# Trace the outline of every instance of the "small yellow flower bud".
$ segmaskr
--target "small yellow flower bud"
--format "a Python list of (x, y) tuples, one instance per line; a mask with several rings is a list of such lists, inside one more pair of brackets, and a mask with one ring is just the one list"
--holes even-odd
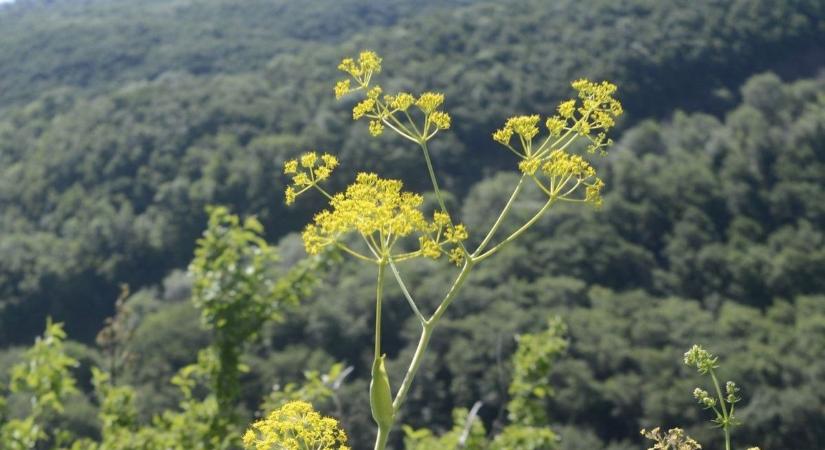
[(540, 166), (541, 162), (539, 159), (531, 157), (531, 158), (524, 160), (519, 162), (518, 166), (521, 172), (528, 175), (534, 175)]
[(349, 78), (344, 80), (341, 80), (337, 82), (334, 88), (334, 91), (336, 99), (339, 99), (351, 91), (350, 82)]
[(446, 226), (450, 224), (450, 218), (448, 214), (442, 211), (437, 211), (433, 213), (433, 220), (436, 225), (440, 227)]
[(339, 65), (338, 69), (349, 74), (354, 77), (358, 77), (363, 73), (359, 67), (352, 58), (344, 58)]
[(550, 134), (557, 137), (560, 136), (565, 127), (566, 123), (561, 117), (557, 116), (553, 116), (548, 118), (545, 124)]
[(301, 164), (304, 168), (312, 168), (317, 160), (317, 154), (314, 152), (307, 152), (301, 156), (300, 160)]
[(449, 115), (445, 112), (441, 111), (434, 111), (430, 116), (430, 121), (439, 129), (444, 130), (449, 128), (451, 123), (451, 119)]
[(513, 130), (507, 127), (497, 130), (493, 134), (493, 140), (500, 143), (504, 145), (508, 145), (513, 134)]
[(390, 101), (390, 106), (394, 109), (405, 111), (415, 102), (415, 98), (411, 94), (402, 92), (393, 97), (391, 103)]
[(441, 254), (441, 249), (439, 245), (434, 241), (427, 237), (423, 236), (419, 238), (422, 256), (433, 259), (438, 259)]
[(468, 233), (465, 226), (463, 224), (459, 224), (454, 227), (451, 227), (446, 230), (445, 235), (448, 241), (452, 243), (457, 243), (466, 240), (468, 237)]
[(378, 99), (382, 92), (382, 88), (379, 86), (375, 86), (367, 92), (367, 97), (374, 100)]
[(321, 166), (317, 168), (316, 168), (314, 172), (316, 181), (321, 181), (326, 179), (330, 176), (331, 172), (331, 170), (326, 166)]
[(289, 205), (293, 204), (296, 198), (296, 194), (293, 188), (294, 187), (288, 186), (285, 190), (285, 202), (288, 206)]
[(324, 163), (329, 169), (333, 169), (337, 167), (339, 163), (337, 158), (330, 154), (325, 154), (327, 153), (323, 154), (321, 158)]
[(379, 136), (383, 133), (384, 127), (384, 126), (380, 121), (376, 120), (372, 120), (369, 124), (369, 131), (371, 135), (375, 137)]
[(416, 106), (417, 106), (426, 114), (430, 114), (436, 110), (444, 101), (444, 95), (439, 93), (427, 92), (420, 96), (416, 102)]
[(505, 126), (526, 140), (530, 140), (538, 134), (539, 130), (537, 126), (539, 119), (540, 119), (538, 115), (532, 115), (528, 116), (518, 116), (508, 119)]
[(293, 177), (293, 182), (295, 185), (300, 187), (307, 186), (311, 185), (311, 181), (309, 177), (306, 173), (302, 172), (297, 174)]
[(456, 265), (461, 265), (464, 259), (464, 254), (461, 248), (455, 247), (457, 248), (452, 249), (449, 254), (449, 260)]
[(572, 118), (575, 111), (575, 107), (576, 101), (571, 99), (562, 103), (558, 106), (558, 110), (559, 114), (562, 118), (568, 119)]
[(363, 73), (377, 73), (381, 71), (381, 63), (382, 59), (373, 51), (362, 51), (359, 56), (359, 64), (361, 68)]
[(372, 111), (375, 105), (375, 99), (367, 98), (356, 105), (353, 109), (353, 120), (358, 120), (366, 114)]
[(293, 174), (297, 173), (298, 163), (298, 161), (293, 159), (294, 160), (289, 160), (284, 163), (284, 173), (287, 174)]

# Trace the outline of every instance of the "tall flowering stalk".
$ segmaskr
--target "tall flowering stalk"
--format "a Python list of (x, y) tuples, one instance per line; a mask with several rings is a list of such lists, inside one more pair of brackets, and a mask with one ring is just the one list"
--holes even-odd
[[(368, 120), (368, 131), (377, 138), (388, 129), (418, 146), (421, 151), (439, 208), (429, 218), (421, 211), (422, 195), (403, 191), (402, 181), (384, 179), (373, 173), (358, 173), (354, 182), (341, 193), (331, 194), (319, 185), (329, 177), (339, 162), (333, 155), (310, 152), (285, 163), (284, 171), (292, 180), (285, 193), (287, 205), (293, 203), (299, 195), (313, 189), (328, 199), (330, 208), (318, 213), (302, 234), (307, 253), (315, 254), (328, 247), (336, 247), (356, 259), (376, 266), (375, 337), (370, 400), (373, 416), (378, 428), (374, 449), (383, 450), (398, 413), (404, 403), (435, 329), (476, 265), (495, 254), (526, 231), (559, 202), (600, 205), (603, 183), (590, 163), (581, 155), (573, 153), (574, 144), (583, 140), (588, 154), (603, 153), (612, 142), (606, 134), (622, 111), (620, 103), (613, 96), (617, 87), (607, 82), (595, 83), (583, 79), (572, 83), (579, 97), (561, 103), (554, 115), (546, 118), (541, 128), (539, 115), (518, 116), (508, 119), (502, 128), (493, 133), (493, 139), (515, 155), (522, 175), (504, 207), (477, 247), (471, 250), (467, 245), (469, 233), (464, 224), (456, 223), (446, 205), (428, 148), (428, 142), (451, 127), (451, 116), (443, 110), (444, 94), (431, 92), (415, 95), (405, 92), (387, 94), (372, 80), (381, 70), (381, 58), (371, 51), (363, 51), (357, 59), (345, 58), (338, 68), (349, 76), (335, 84), (334, 92), (337, 99), (354, 94), (364, 97), (352, 110), (353, 120)], [(406, 374), (394, 394), (387, 374), (381, 340), (383, 288), (388, 268), (421, 326), (420, 339)], [(434, 312), (421, 311), (404, 280), (398, 264), (416, 258), (438, 259), (443, 256), (460, 269)], [(500, 228), (526, 183), (532, 183), (546, 194), (546, 200), (533, 216), (513, 232), (494, 241)], [(406, 241), (418, 242), (412, 251)]]

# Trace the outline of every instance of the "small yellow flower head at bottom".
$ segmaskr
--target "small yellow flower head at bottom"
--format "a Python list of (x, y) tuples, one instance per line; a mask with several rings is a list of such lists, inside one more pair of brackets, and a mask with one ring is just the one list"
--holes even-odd
[(384, 125), (378, 120), (371, 120), (369, 124), (369, 131), (371, 135), (375, 137), (379, 136), (383, 133), (384, 129)]
[(351, 450), (347, 445), (347, 437), (337, 420), (329, 417), (323, 417), (308, 403), (300, 401), (293, 401), (270, 413), (266, 418), (256, 422), (245, 432), (242, 439), (244, 447), (249, 450), (267, 450), (280, 449), (297, 450), (305, 448), (320, 448), (332, 450)]
[(445, 130), (450, 128), (451, 122), (451, 118), (448, 113), (441, 111), (436, 111), (429, 115), (430, 120), (438, 129)]

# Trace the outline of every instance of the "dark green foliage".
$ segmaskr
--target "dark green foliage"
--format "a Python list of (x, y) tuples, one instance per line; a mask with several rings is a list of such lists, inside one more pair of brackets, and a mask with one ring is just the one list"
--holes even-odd
[[(822, 4), (813, 0), (778, 4), (769, 1), (697, 2), (678, 8), (663, 2), (638, 0), (622, 4), (597, 0), (548, 3), (522, 0), (508, 6), (494, 2), (385, 2), (369, 8), (365, 2), (279, 2), (210, 0), (194, 6), (186, 2), (98, 0), (86, 2), (21, 0), (0, 12), (0, 69), (3, 79), (0, 130), (0, 272), (4, 279), (0, 291), (0, 341), (20, 342), (34, 335), (48, 312), (66, 323), (70, 334), (89, 343), (103, 319), (111, 313), (119, 282), (138, 288), (159, 281), (170, 269), (184, 266), (206, 221), (205, 204), (229, 204), (238, 212), (256, 214), (273, 237), (298, 228), (308, 216), (300, 211), (283, 212), (280, 163), (312, 143), (341, 156), (343, 174), (353, 167), (378, 170), (385, 176), (402, 175), (417, 167), (415, 155), (397, 141), (373, 141), (333, 104), (331, 85), (338, 59), (358, 47), (373, 47), (387, 58), (387, 88), (406, 88), (414, 84), (445, 89), (448, 110), (454, 115), (454, 133), (433, 148), (440, 170), (448, 173), (447, 187), (460, 195), (487, 173), (500, 169), (505, 156), (487, 136), (513, 112), (547, 112), (548, 104), (568, 94), (568, 82), (576, 77), (608, 78), (621, 86), (621, 98), (633, 119), (666, 114), (677, 106), (716, 111), (731, 105), (737, 95), (717, 96), (721, 89), (730, 92), (754, 69), (772, 67), (797, 77), (808, 72), (798, 60), (820, 61), (808, 44), (822, 40)], [(774, 198), (791, 215), (810, 186), (785, 186)], [(636, 251), (626, 274), (643, 273), (652, 260), (643, 249), (612, 247), (614, 252)], [(406, 181), (411, 189), (426, 188), (418, 176)], [(588, 275), (623, 277), (596, 269)], [(792, 71), (783, 58), (795, 61)]]
[[(711, 436), (689, 394), (695, 382), (681, 365), (680, 354), (696, 341), (716, 350), (744, 391), (742, 441), (765, 448), (817, 448), (823, 437), (825, 325), (825, 81), (810, 77), (824, 66), (825, 12), (823, 2), (603, 0), (433, 1), (231, 1), (19, 0), (0, 8), (0, 345), (0, 368), (21, 361), (14, 344), (30, 344), (48, 314), (65, 323), (70, 337), (90, 344), (113, 311), (120, 283), (131, 284), (134, 321), (117, 382), (134, 386), (134, 393), (99, 385), (101, 405), (92, 394), (89, 367), (108, 360), (87, 351), (75, 373), (84, 399), (55, 427), (92, 437), (90, 409), (146, 442), (202, 445), (198, 432), (220, 410), (197, 389), (187, 398), (169, 380), (211, 343), (226, 350), (227, 376), (242, 381), (239, 393), (225, 380), (225, 398), (237, 397), (237, 415), (249, 419), (272, 387), (302, 380), (305, 369), (326, 371), (335, 360), (355, 367), (346, 384), (321, 407), (343, 420), (355, 449), (368, 446), (373, 433), (366, 393), (370, 366), (372, 272), (347, 264), (330, 272), (312, 299), (277, 325), (260, 323), (273, 312), (263, 290), (204, 299), (205, 284), (168, 272), (185, 268), (207, 223), (206, 204), (225, 204), (241, 215), (256, 215), (271, 242), (279, 237), (282, 260), (270, 269), (280, 275), (304, 256), (293, 234), (318, 206), (284, 207), (281, 162), (315, 145), (340, 157), (342, 175), (357, 168), (403, 179), (410, 190), (429, 190), (416, 154), (397, 139), (374, 140), (349, 120), (348, 105), (333, 104), (332, 87), (339, 58), (368, 47), (385, 56), (387, 89), (443, 89), (454, 127), (432, 150), (474, 239), (506, 200), (515, 164), (488, 136), (511, 114), (541, 112), (569, 93), (568, 82), (583, 75), (615, 81), (629, 117), (615, 151), (599, 163), (607, 185), (603, 210), (597, 212), (558, 208), (529, 233), (479, 269), (435, 336), (400, 422), (458, 435), (451, 412), (483, 400), (478, 425), (493, 435), (506, 427), (515, 335), (543, 329), (549, 316), (560, 315), (569, 326), (569, 351), (542, 374), (555, 395), (530, 404), (547, 417), (564, 450), (642, 448), (638, 428), (682, 426), (703, 443)], [(254, 225), (230, 234), (214, 228), (209, 252), (202, 251), (200, 261), (221, 273), (239, 275), (222, 284), (226, 293), (249, 281), (229, 260), (255, 261), (243, 243), (267, 249), (261, 227)], [(384, 308), (384, 343), (392, 381), (411, 356), (418, 330), (399, 291), (388, 283)], [(441, 295), (451, 276), (439, 265), (422, 261), (401, 266), (425, 310)], [(29, 405), (17, 394), (8, 396), (0, 415), (23, 418)], [(531, 215), (536, 205), (528, 195), (514, 207), (512, 228)], [(188, 301), (193, 281), (195, 295), (207, 309), (208, 331), (198, 327), (198, 310)], [(136, 426), (162, 411), (157, 439)], [(333, 191), (352, 180), (344, 175), (331, 180)], [(239, 360), (249, 363), (250, 373), (235, 372)]]

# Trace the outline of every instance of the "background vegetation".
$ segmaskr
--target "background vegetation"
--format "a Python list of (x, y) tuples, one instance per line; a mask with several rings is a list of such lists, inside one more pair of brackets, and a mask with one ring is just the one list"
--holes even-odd
[[(607, 185), (603, 210), (558, 209), (522, 240), (479, 270), (433, 339), (433, 348), (401, 421), (417, 428), (452, 429), (452, 410), (483, 401), (479, 414), (488, 431), (504, 427), (516, 334), (545, 328), (549, 316), (560, 315), (568, 325), (569, 345), (545, 381), (556, 393), (544, 405), (549, 424), (562, 438), (561, 449), (641, 448), (640, 427), (681, 425), (705, 442), (704, 416), (689, 397), (694, 382), (678, 358), (695, 341), (724, 357), (728, 371), (745, 389), (740, 433), (764, 448), (820, 448), (825, 440), (825, 159), (825, 4), (816, 0), (657, 1), (649, 0), (386, 1), (72, 0), (19, 0), (0, 9), (0, 370), (12, 366), (43, 329), (47, 316), (64, 323), (79, 389), (62, 419), (77, 436), (99, 435), (90, 367), (107, 361), (106, 347), (94, 339), (114, 310), (122, 282), (130, 285), (127, 354), (116, 382), (135, 387), (137, 421), (179, 404), (181, 390), (168, 382), (181, 368), (195, 362), (198, 349), (217, 345), (215, 331), (202, 327), (186, 268), (207, 222), (206, 205), (221, 204), (238, 214), (256, 216), (287, 267), (304, 257), (295, 234), (316, 207), (283, 205), (281, 162), (311, 147), (337, 154), (345, 166), (402, 178), (412, 190), (428, 189), (415, 150), (392, 138), (372, 141), (364, 127), (351, 126), (347, 105), (334, 104), (331, 87), (340, 57), (370, 47), (385, 56), (387, 89), (431, 88), (444, 91), (454, 127), (433, 149), (452, 195), (464, 203), (461, 220), (471, 228), (490, 219), (485, 212), (506, 201), (512, 160), (488, 136), (508, 115), (547, 111), (568, 94), (568, 81), (584, 76), (616, 82), (627, 114), (615, 150), (601, 162)], [(307, 369), (326, 371), (337, 361), (354, 369), (325, 411), (340, 417), (356, 449), (371, 441), (366, 381), (370, 365), (372, 273), (331, 263), (313, 293), (279, 323), (268, 322), (240, 358), (251, 370), (241, 374), (240, 416), (251, 417), (273, 385), (299, 381)], [(391, 359), (409, 359), (415, 344), (415, 329), (400, 293), (389, 289), (384, 344)], [(407, 268), (420, 294), (443, 290), (448, 275), (430, 263)], [(10, 396), (8, 417), (26, 415), (26, 404)]]

